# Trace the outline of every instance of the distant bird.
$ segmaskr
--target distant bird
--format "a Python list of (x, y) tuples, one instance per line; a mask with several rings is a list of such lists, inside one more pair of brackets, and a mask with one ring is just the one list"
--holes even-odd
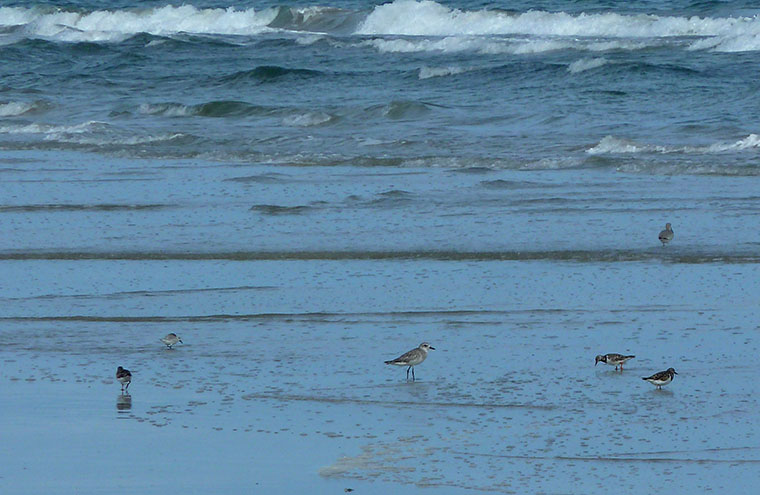
[(160, 339), (170, 350), (177, 342), (182, 343), (184, 342), (174, 333), (169, 333), (164, 337)]
[(672, 381), (674, 377), (677, 373), (672, 367), (666, 370), (656, 373), (649, 377), (642, 377), (642, 379), (654, 385), (659, 389), (664, 385), (666, 385)]
[[(122, 393), (127, 390), (131, 382), (132, 375), (129, 370), (125, 369), (121, 366), (119, 366), (116, 372), (116, 379), (121, 383), (122, 387)], [(126, 383), (126, 389), (124, 388)]]
[(407, 371), (407, 382), (409, 377), (409, 372), (411, 369), (413, 382), (415, 381), (414, 370), (414, 366), (415, 366), (423, 362), (426, 358), (429, 350), (436, 350), (428, 343), (423, 341), (417, 348), (413, 349), (394, 359), (393, 360), (385, 361), (385, 364), (389, 364), (399, 366), (408, 366)]
[(662, 244), (664, 246), (674, 239), (674, 232), (671, 227), (671, 223), (666, 223), (665, 229), (659, 233), (658, 238)]
[(600, 362), (610, 365), (614, 365), (616, 370), (620, 367), (620, 371), (624, 370), (623, 369), (623, 365), (626, 361), (636, 357), (633, 355), (624, 355), (616, 353), (610, 353), (603, 355), (597, 355), (595, 359), (595, 366)]

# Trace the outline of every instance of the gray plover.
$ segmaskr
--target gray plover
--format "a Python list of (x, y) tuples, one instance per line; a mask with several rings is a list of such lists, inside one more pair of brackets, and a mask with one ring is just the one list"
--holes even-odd
[(183, 343), (181, 339), (174, 333), (169, 333), (164, 337), (160, 339), (167, 347), (167, 348), (171, 349), (173, 345), (174, 345), (179, 342), (179, 343)]
[(423, 342), (417, 347), (392, 360), (385, 361), (385, 364), (389, 364), (399, 366), (407, 366), (407, 382), (409, 377), (409, 372), (411, 369), (413, 382), (415, 381), (414, 368), (417, 365), (423, 362), (426, 358), (429, 350), (436, 350), (429, 343)]
[(642, 379), (654, 385), (659, 389), (664, 385), (666, 385), (672, 381), (675, 374), (679, 374), (672, 367), (668, 369), (654, 374), (649, 377), (642, 377)]
[(595, 359), (595, 366), (600, 362), (610, 365), (614, 365), (616, 370), (619, 368), (621, 372), (623, 369), (623, 365), (626, 361), (636, 357), (633, 355), (624, 355), (616, 353), (609, 353), (604, 355), (597, 355)]
[[(132, 375), (129, 370), (125, 369), (121, 366), (119, 366), (116, 372), (116, 378), (121, 384), (122, 388), (122, 392), (125, 392), (128, 388), (131, 382)], [(124, 387), (126, 383), (126, 388)]]
[(671, 223), (666, 223), (665, 229), (659, 233), (658, 238), (662, 244), (664, 246), (674, 239), (674, 233), (671, 227)]

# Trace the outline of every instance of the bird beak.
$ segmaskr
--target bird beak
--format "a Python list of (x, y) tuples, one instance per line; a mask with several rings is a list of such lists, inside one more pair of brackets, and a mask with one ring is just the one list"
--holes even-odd
[(597, 363), (600, 361), (596, 360), (595, 362), (595, 366), (599, 364)]
[(678, 373), (674, 371), (674, 374), (678, 374)]
[(180, 339), (177, 340), (181, 343), (182, 343), (184, 342)]
[(435, 348), (431, 346), (428, 348), (431, 350), (435, 350)]

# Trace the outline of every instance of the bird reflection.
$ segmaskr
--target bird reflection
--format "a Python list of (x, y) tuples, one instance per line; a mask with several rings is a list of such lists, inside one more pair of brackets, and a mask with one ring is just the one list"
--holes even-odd
[(127, 411), (131, 409), (132, 405), (132, 398), (130, 394), (121, 394), (117, 396), (116, 406), (118, 411)]

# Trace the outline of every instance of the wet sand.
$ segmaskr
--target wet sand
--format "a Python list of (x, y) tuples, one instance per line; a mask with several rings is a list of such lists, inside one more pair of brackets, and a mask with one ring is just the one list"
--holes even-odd
[[(569, 262), (470, 262), (465, 270), (457, 263), (428, 261), (258, 262), (58, 261), (47, 267), (48, 273), (98, 273), (103, 293), (92, 293), (92, 286), (69, 278), (68, 296), (54, 295), (62, 277), (50, 276), (48, 285), (21, 280), (14, 290), (38, 293), (6, 301), (12, 308), (38, 316), (6, 316), (2, 322), (3, 460), (5, 493), (97, 493), (104, 487), (152, 493), (180, 490), (197, 493), (219, 490), (333, 494), (349, 487), (360, 493), (412, 493), (425, 486), (442, 492), (579, 493), (617, 484), (625, 490), (743, 493), (760, 468), (757, 421), (757, 311), (747, 287), (757, 278), (757, 264), (734, 265), (728, 278), (724, 264), (670, 265), (652, 262), (585, 265)], [(406, 382), (404, 370), (382, 363), (426, 339), (437, 348), (416, 370), (418, 382)], [(593, 361), (596, 353), (617, 351), (637, 354), (622, 373)], [(639, 378), (673, 365), (680, 374), (661, 392)], [(113, 374), (118, 364), (133, 371), (129, 400), (121, 395)], [(186, 342), (169, 351), (158, 339), (173, 330)], [(6, 273), (28, 268), (28, 262), (5, 262)], [(197, 281), (194, 289), (180, 288), (182, 279)], [(134, 280), (140, 280), (144, 291), (134, 291)]]
[[(5, 196), (1, 211), (0, 272), (7, 283), (0, 285), (0, 482), (3, 494), (131, 492), (322, 493), (418, 493), (421, 486), (437, 493), (588, 493), (620, 486), (622, 491), (744, 494), (760, 469), (758, 327), (757, 282), (760, 278), (756, 232), (750, 228), (756, 205), (748, 178), (638, 176), (591, 170), (522, 172), (501, 170), (273, 168), (269, 166), (99, 159), (84, 154), (16, 153), (19, 163), (3, 174)], [(426, 340), (436, 348), (416, 370), (417, 382), (406, 382), (404, 369), (382, 364)], [(621, 374), (593, 359), (610, 351), (636, 355)], [(661, 391), (640, 379), (671, 366), (680, 374)], [(133, 372), (129, 398), (122, 396), (114, 374), (118, 365)], [(671, 221), (678, 236), (665, 248), (656, 239), (664, 221)], [(172, 331), (184, 341), (169, 351), (159, 339)]]

